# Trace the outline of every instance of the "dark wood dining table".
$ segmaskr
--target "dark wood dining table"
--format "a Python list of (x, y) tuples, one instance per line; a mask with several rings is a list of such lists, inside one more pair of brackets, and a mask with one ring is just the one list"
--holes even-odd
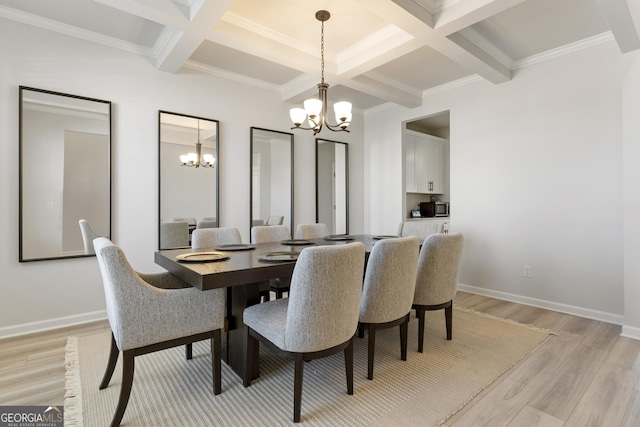
[[(155, 253), (155, 263), (161, 266), (190, 285), (203, 291), (222, 288), (227, 289), (226, 328), (223, 346), (223, 359), (240, 377), (244, 379), (247, 328), (242, 321), (243, 309), (260, 302), (259, 287), (260, 283), (271, 279), (292, 277), (295, 261), (279, 262), (265, 262), (259, 259), (266, 254), (274, 252), (301, 252), (305, 248), (318, 245), (341, 245), (356, 242), (362, 242), (368, 255), (376, 242), (383, 236), (365, 235), (352, 235), (350, 240), (339, 240), (311, 239), (309, 245), (287, 245), (279, 242), (255, 244), (255, 248), (246, 250), (223, 251), (215, 248), (181, 249), (160, 250)], [(226, 260), (211, 262), (179, 262), (176, 257), (193, 252), (209, 252), (211, 251), (222, 252), (229, 256)], [(252, 378), (258, 377), (258, 364), (256, 359), (253, 364), (254, 370)]]

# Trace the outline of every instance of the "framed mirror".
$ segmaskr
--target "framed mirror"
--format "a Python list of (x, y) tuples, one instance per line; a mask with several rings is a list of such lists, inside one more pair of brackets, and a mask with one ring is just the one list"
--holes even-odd
[(219, 122), (216, 120), (159, 110), (159, 235), (158, 248), (163, 249), (190, 246), (192, 232), (198, 227), (217, 227), (219, 223)]
[(294, 135), (291, 133), (251, 127), (250, 134), (250, 174), (250, 198), (251, 226), (258, 225), (273, 225), (280, 224), (289, 226), (289, 232), (294, 233), (293, 204), (293, 147)]
[(81, 219), (86, 220), (96, 235), (111, 237), (111, 102), (28, 87), (19, 86), (19, 262), (93, 256), (93, 247), (85, 248), (79, 223)]
[(348, 190), (349, 186), (348, 155), (348, 144), (340, 142), (316, 138), (316, 222), (326, 224), (332, 234), (349, 234), (349, 221)]

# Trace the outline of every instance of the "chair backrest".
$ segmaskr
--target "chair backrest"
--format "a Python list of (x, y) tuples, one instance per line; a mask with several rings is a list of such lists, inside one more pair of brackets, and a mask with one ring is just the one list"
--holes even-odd
[(382, 323), (394, 321), (409, 313), (413, 304), (418, 260), (420, 250), (418, 237), (413, 236), (401, 238), (380, 240), (374, 246), (369, 256), (365, 275), (362, 298), (360, 308), (360, 322), (367, 323)]
[(429, 220), (419, 221), (407, 221), (400, 224), (397, 235), (403, 237), (414, 235), (422, 240), (426, 239), (430, 235), (443, 233), (443, 221)]
[(213, 228), (197, 229), (192, 232), (192, 248), (212, 248), (216, 246), (228, 244), (237, 244), (241, 243), (241, 236), (239, 230), (234, 227), (223, 227), (219, 228)]
[(289, 230), (286, 226), (282, 225), (278, 225), (270, 226), (264, 225), (266, 226), (255, 226), (251, 228), (251, 241), (254, 243), (261, 243), (276, 242), (290, 239), (291, 237)]
[(325, 224), (321, 223), (316, 223), (312, 224), (299, 224), (296, 229), (296, 238), (301, 239), (310, 239), (321, 238), (329, 235), (330, 233), (328, 228)]
[(199, 220), (196, 227), (198, 229), (209, 228), (213, 228), (217, 227), (217, 221), (213, 220)]
[(265, 224), (264, 220), (260, 219), (253, 219), (252, 222), (252, 226), (261, 226), (265, 225)]
[(216, 217), (204, 217), (200, 219), (202, 220), (200, 221), (217, 221)]
[(423, 243), (419, 257), (414, 298), (414, 304), (427, 305), (438, 305), (451, 301), (455, 297), (463, 247), (463, 237), (461, 233), (454, 233), (450, 234), (438, 234), (429, 236)]
[(79, 224), (83, 240), (85, 254), (96, 254), (93, 246), (93, 240), (100, 236), (96, 235), (89, 225), (87, 221), (83, 219), (79, 219)]
[(311, 352), (327, 349), (343, 343), (351, 338), (357, 330), (359, 306), (361, 297), (365, 249), (361, 242), (336, 246), (316, 246), (303, 249), (295, 265), (290, 288), (285, 334), (285, 350), (295, 352)]
[(274, 215), (270, 215), (267, 220), (266, 225), (282, 225), (284, 220), (284, 216)]
[(164, 222), (160, 223), (160, 244), (161, 248), (172, 248), (176, 247), (189, 246), (189, 224), (185, 221), (180, 221), (176, 222)]
[(195, 217), (174, 217), (176, 218), (172, 218), (172, 222), (182, 222), (184, 221), (188, 223), (188, 225), (192, 226), (196, 226), (197, 225), (197, 221)]

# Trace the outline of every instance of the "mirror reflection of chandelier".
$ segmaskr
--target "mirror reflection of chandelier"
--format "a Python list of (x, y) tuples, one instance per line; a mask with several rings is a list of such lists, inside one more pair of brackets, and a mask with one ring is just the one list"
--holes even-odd
[(180, 160), (183, 166), (192, 167), (199, 168), (197, 167), (212, 168), (215, 166), (215, 157), (211, 154), (202, 154), (202, 145), (200, 142), (200, 120), (197, 121), (198, 129), (196, 147), (196, 153), (191, 152), (187, 154), (180, 155)]
[[(304, 101), (304, 108), (294, 108), (290, 110), (290, 116), (294, 126), (290, 129), (296, 129), (313, 130), (315, 135), (321, 131), (323, 126), (325, 126), (332, 131), (337, 132), (346, 131), (352, 119), (352, 104), (346, 101), (336, 102), (334, 106), (335, 115), (337, 124), (333, 125), (328, 124), (327, 111), (327, 93), (329, 85), (324, 82), (324, 22), (330, 18), (330, 13), (324, 9), (316, 12), (316, 19), (321, 21), (321, 82), (317, 86), (319, 93), (317, 100), (314, 98)], [(305, 119), (308, 119), (309, 127), (307, 128), (301, 126)]]

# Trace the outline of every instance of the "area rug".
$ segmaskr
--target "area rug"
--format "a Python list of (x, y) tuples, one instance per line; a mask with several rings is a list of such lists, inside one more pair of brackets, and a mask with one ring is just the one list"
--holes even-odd
[[(346, 395), (343, 353), (305, 363), (304, 374), (301, 423), (311, 426), (415, 425), (418, 419), (420, 426), (439, 426), (501, 375), (525, 357), (547, 338), (551, 332), (456, 307), (454, 311), (453, 341), (446, 341), (443, 311), (428, 312), (424, 353), (417, 353), (417, 320), (412, 318), (409, 325), (408, 361), (401, 361), (398, 328), (379, 331), (376, 336), (374, 381), (366, 380), (367, 354), (367, 339), (356, 338), (354, 348), (354, 396)], [(222, 369), (222, 393), (215, 397), (212, 392), (209, 343), (194, 344), (192, 361), (185, 360), (184, 349), (180, 347), (137, 357), (133, 389), (121, 426), (268, 426), (291, 425), (293, 406), (293, 363), (260, 347), (260, 377), (248, 388), (243, 388), (241, 379), (223, 362)], [(121, 357), (109, 386), (103, 390), (98, 389), (108, 358), (110, 334), (105, 333), (84, 337), (69, 337), (66, 350), (65, 426), (108, 426), (116, 408), (121, 383)]]

